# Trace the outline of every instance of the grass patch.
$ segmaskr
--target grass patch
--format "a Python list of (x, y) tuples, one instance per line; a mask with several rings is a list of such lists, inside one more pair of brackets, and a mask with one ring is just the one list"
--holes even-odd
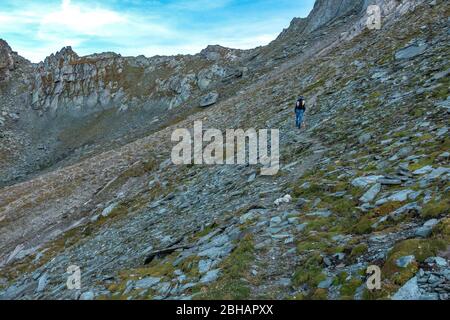
[(432, 218), (436, 218), (442, 215), (448, 214), (450, 211), (450, 199), (446, 198), (439, 201), (432, 201), (426, 204), (423, 209), (421, 215), (422, 217), (427, 219)]
[(306, 197), (319, 194), (323, 192), (323, 191), (322, 187), (318, 184), (314, 183), (310, 183), (312, 184), (305, 188), (303, 188), (300, 186), (295, 186), (293, 189), (293, 196), (298, 198), (301, 197)]
[(199, 239), (207, 235), (214, 230), (217, 226), (217, 224), (215, 222), (210, 225), (204, 228), (203, 230), (196, 233), (194, 238), (197, 239)]
[(414, 171), (422, 168), (426, 166), (431, 165), (434, 163), (434, 159), (432, 158), (427, 157), (427, 158), (422, 159), (419, 161), (415, 163), (409, 165), (409, 169), (410, 171)]
[(355, 200), (345, 199), (347, 198), (343, 198), (338, 200), (332, 205), (332, 211), (338, 214), (342, 215), (346, 215), (350, 213), (354, 212), (356, 205), (357, 207), (357, 203)]
[(356, 278), (352, 278), (347, 282), (343, 284), (340, 290), (342, 300), (353, 300), (356, 290), (363, 284), (362, 280)]
[(374, 213), (378, 216), (384, 216), (393, 212), (402, 206), (403, 204), (402, 202), (398, 202), (394, 201), (395, 202), (388, 202), (375, 209), (374, 208)]
[[(157, 259), (153, 260), (148, 266), (140, 268), (126, 269), (119, 272), (119, 281), (108, 286), (108, 289), (111, 293), (111, 295), (98, 297), (97, 299), (102, 300), (104, 299), (109, 300), (125, 300), (131, 297), (137, 299), (136, 295), (141, 293), (143, 289), (136, 289), (126, 294), (123, 293), (126, 289), (129, 281), (136, 281), (148, 277), (157, 277), (165, 279), (169, 279), (173, 278), (175, 269), (173, 266), (173, 262), (177, 254), (178, 253), (174, 253), (163, 260)], [(139, 299), (152, 299), (151, 292), (146, 292), (145, 294), (140, 296)]]
[(397, 259), (404, 256), (414, 255), (416, 262), (420, 263), (429, 257), (434, 256), (441, 250), (445, 250), (446, 246), (445, 241), (438, 239), (424, 239), (426, 240), (418, 239), (410, 239), (401, 242), (396, 245), (389, 254), (385, 264), (382, 269), (382, 274), (393, 283), (400, 286), (407, 282), (418, 270), (418, 266), (417, 263), (411, 263), (407, 268), (401, 268), (396, 265)]
[(353, 233), (361, 235), (369, 233), (372, 231), (372, 226), (373, 222), (366, 216), (363, 216), (354, 226), (351, 230)]
[(312, 296), (311, 297), (312, 300), (327, 300), (328, 296), (328, 291), (325, 289), (316, 289)]
[(433, 231), (434, 234), (442, 239), (444, 239), (446, 243), (450, 243), (450, 218), (445, 218), (447, 219), (444, 219), (437, 225)]
[(353, 248), (350, 255), (352, 258), (356, 258), (362, 255), (368, 251), (368, 245), (364, 243), (361, 243)]
[(295, 286), (299, 286), (303, 284), (308, 284), (311, 288), (315, 288), (322, 281), (326, 279), (326, 275), (322, 273), (322, 269), (321, 265), (323, 260), (319, 253), (315, 253), (310, 255), (302, 266), (295, 271), (293, 278), (293, 283)]

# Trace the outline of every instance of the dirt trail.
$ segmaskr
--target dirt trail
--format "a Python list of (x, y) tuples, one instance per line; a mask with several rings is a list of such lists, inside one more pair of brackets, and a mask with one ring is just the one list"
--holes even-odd
[[(261, 244), (256, 246), (255, 257), (255, 264), (252, 271), (257, 281), (251, 285), (251, 296), (255, 298), (270, 298), (281, 299), (286, 298), (286, 287), (290, 286), (292, 276), (300, 257), (297, 252), (293, 235), (298, 224), (287, 224), (278, 234), (272, 234), (267, 227), (271, 227), (273, 219), (279, 217), (282, 219), (296, 211), (296, 203), (288, 203), (275, 208), (266, 218), (269, 225), (265, 225), (255, 232), (255, 244)], [(289, 173), (290, 182), (300, 178), (304, 173), (313, 168), (316, 163), (321, 159), (326, 150), (319, 140), (311, 137), (310, 132), (304, 130), (299, 132), (295, 129), (282, 130), (295, 144), (306, 145), (311, 152), (311, 154), (292, 164), (285, 164)], [(278, 178), (280, 184), (287, 182)], [(275, 225), (274, 230), (280, 226)], [(270, 292), (270, 296), (266, 297), (268, 292)]]

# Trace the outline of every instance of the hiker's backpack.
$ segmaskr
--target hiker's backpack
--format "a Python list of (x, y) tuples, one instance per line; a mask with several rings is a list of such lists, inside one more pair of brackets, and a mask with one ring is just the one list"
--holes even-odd
[(294, 109), (299, 110), (304, 110), (306, 109), (302, 102), (305, 100), (301, 99), (298, 99), (296, 103), (296, 108)]

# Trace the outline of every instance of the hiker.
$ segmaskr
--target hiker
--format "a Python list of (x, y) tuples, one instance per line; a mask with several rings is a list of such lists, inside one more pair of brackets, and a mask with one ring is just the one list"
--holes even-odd
[(300, 129), (302, 125), (303, 121), (304, 114), (306, 109), (305, 104), (305, 100), (303, 96), (302, 96), (297, 100), (295, 109), (296, 119), (296, 127)]

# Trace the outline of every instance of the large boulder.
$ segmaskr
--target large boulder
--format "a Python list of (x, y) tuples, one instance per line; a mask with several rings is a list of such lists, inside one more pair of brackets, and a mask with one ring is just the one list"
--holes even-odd
[(375, 183), (359, 200), (363, 203), (368, 203), (374, 200), (381, 190), (381, 184), (379, 183)]
[(396, 52), (395, 57), (398, 60), (402, 60), (411, 59), (417, 56), (421, 55), (425, 52), (427, 48), (427, 44), (423, 43), (424, 44), (412, 45), (407, 47), (400, 50)]
[(217, 101), (219, 97), (219, 94), (216, 92), (212, 92), (204, 96), (200, 99), (200, 107), (208, 107), (215, 104)]

